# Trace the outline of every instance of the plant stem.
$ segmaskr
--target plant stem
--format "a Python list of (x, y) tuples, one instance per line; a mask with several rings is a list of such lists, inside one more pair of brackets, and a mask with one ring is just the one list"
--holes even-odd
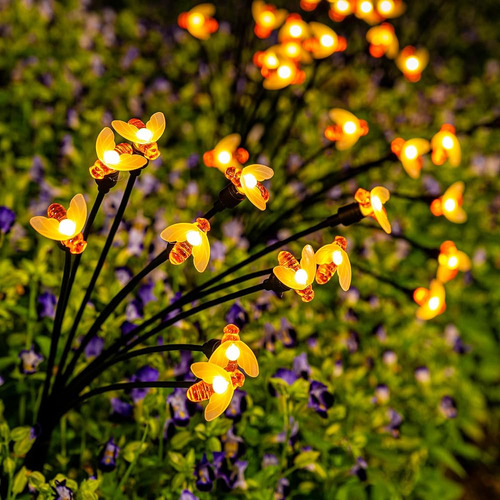
[(146, 423), (144, 432), (140, 443), (140, 447), (133, 459), (129, 465), (125, 473), (119, 483), (117, 488), (119, 492), (123, 486), (126, 482), (137, 462), (139, 455), (142, 451), (142, 446), (144, 443), (146, 439), (148, 432), (148, 426)]

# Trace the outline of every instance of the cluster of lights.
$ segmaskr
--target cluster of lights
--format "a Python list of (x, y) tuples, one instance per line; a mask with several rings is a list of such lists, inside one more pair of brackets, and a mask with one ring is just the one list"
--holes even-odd
[(215, 7), (213, 4), (205, 3), (196, 6), (187, 12), (181, 13), (178, 17), (178, 25), (182, 28), (187, 30), (190, 34), (196, 38), (203, 40), (210, 38), (211, 34), (215, 33), (218, 28), (218, 22), (212, 17), (215, 13)]
[(271, 35), (272, 31), (278, 29), (284, 22), (288, 14), (286, 10), (277, 8), (273, 5), (267, 4), (261, 0), (255, 0), (252, 4), (252, 14), (255, 22), (254, 33), (260, 38), (267, 38)]
[(399, 45), (398, 39), (395, 33), (394, 27), (388, 23), (383, 23), (369, 29), (366, 35), (366, 39), (370, 43), (369, 47), (369, 51), (372, 56), (378, 58), (385, 56), (393, 60), (398, 55)]
[(205, 417), (208, 422), (220, 416), (226, 410), (230, 403), (235, 389), (242, 387), (245, 381), (245, 375), (239, 370), (240, 366), (248, 376), (257, 377), (259, 373), (258, 361), (249, 346), (241, 341), (239, 335), (239, 329), (236, 325), (230, 324), (224, 328), (220, 346), (211, 355), (208, 362), (199, 362), (191, 364), (191, 372), (201, 380), (190, 387), (187, 392), (188, 399), (194, 402), (209, 401), (205, 411)]
[(380, 0), (376, 1), (368, 0), (329, 0), (330, 6), (329, 15), (331, 19), (337, 22), (341, 22), (348, 16), (352, 14), (368, 23), (372, 25), (382, 22), (386, 19), (399, 17), (405, 11), (405, 4), (400, 0)]
[(367, 134), (369, 130), (368, 123), (364, 120), (358, 119), (355, 115), (348, 111), (339, 108), (335, 108), (329, 111), (329, 117), (335, 123), (325, 128), (325, 137), (336, 144), (336, 148), (339, 150), (345, 150), (350, 148), (356, 144), (359, 138)]

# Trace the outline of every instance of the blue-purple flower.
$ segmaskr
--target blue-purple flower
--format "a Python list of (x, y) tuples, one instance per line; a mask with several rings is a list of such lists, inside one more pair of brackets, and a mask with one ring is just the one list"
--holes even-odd
[[(147, 365), (138, 370), (136, 374), (129, 378), (131, 382), (139, 381), (144, 382), (148, 382), (157, 381), (159, 378), (159, 374), (158, 370)], [(149, 391), (149, 388), (135, 388), (131, 390), (131, 396), (135, 404), (146, 396)]]
[(403, 422), (403, 418), (397, 411), (390, 407), (388, 411), (390, 421), (386, 428), (394, 437), (399, 437), (400, 432), (400, 428)]
[(195, 468), (194, 475), (196, 479), (196, 487), (201, 491), (207, 492), (212, 490), (214, 479), (215, 481), (215, 475), (214, 471), (212, 467), (209, 463), (207, 459), (206, 454), (204, 454), (201, 461), (197, 464)]
[(179, 500), (199, 500), (199, 498), (193, 494), (190, 490), (184, 489), (181, 493)]
[(246, 392), (242, 390), (239, 390), (234, 392), (232, 399), (228, 407), (225, 412), (225, 416), (233, 420), (239, 420), (242, 414), (247, 407)]
[(188, 425), (190, 418), (194, 414), (195, 405), (186, 398), (186, 391), (176, 387), (173, 392), (169, 394), (166, 401), (169, 406), (172, 419), (176, 426), (184, 427)]
[(420, 366), (415, 369), (414, 374), (415, 378), (419, 383), (426, 384), (430, 382), (430, 373), (429, 369), (425, 366)]
[(36, 372), (39, 365), (43, 360), (43, 356), (35, 352), (33, 345), (29, 350), (23, 350), (19, 353), (20, 363), (20, 371), (24, 374), (30, 375)]
[(232, 428), (227, 431), (227, 432), (221, 439), (223, 443), (223, 448), (224, 452), (229, 459), (233, 461), (243, 455), (246, 447), (242, 438), (235, 435)]
[(99, 455), (98, 463), (98, 467), (101, 471), (106, 472), (110, 472), (116, 468), (116, 461), (118, 457), (119, 451), (119, 447), (115, 443), (113, 438), (110, 438), (104, 446)]
[(66, 486), (66, 480), (59, 481), (55, 479), (55, 485), (52, 489), (54, 493), (53, 499), (58, 500), (71, 500), (74, 498), (74, 494), (73, 490)]
[(308, 362), (306, 353), (302, 351), (302, 353), (295, 357), (293, 363), (293, 371), (299, 376), (306, 380), (308, 380), (311, 369)]
[(443, 415), (447, 418), (457, 418), (457, 408), (455, 400), (450, 395), (446, 395), (442, 397), (440, 404), (440, 410)]
[(84, 353), (87, 360), (94, 358), (100, 355), (104, 347), (104, 339), (97, 336), (93, 336), (85, 348)]
[(133, 414), (133, 406), (130, 404), (121, 400), (120, 398), (112, 398), (110, 401), (112, 410), (110, 418), (113, 420), (127, 420), (131, 418)]
[(380, 384), (376, 387), (375, 391), (375, 395), (373, 401), (375, 403), (383, 404), (389, 401), (390, 395), (390, 391), (388, 387), (384, 384)]
[(240, 330), (248, 323), (249, 319), (248, 313), (244, 310), (239, 301), (235, 301), (231, 307), (225, 317), (226, 322), (229, 324), (235, 324)]
[(38, 298), (38, 315), (39, 319), (46, 317), (53, 318), (55, 317), (55, 306), (57, 302), (57, 297), (53, 294), (49, 292), (43, 292)]
[(327, 411), (333, 404), (334, 400), (334, 396), (327, 390), (327, 386), (317, 381), (312, 380), (310, 385), (309, 392), (309, 398), (308, 407), (313, 409), (323, 418), (327, 418)]
[(0, 233), (7, 234), (11, 229), (15, 221), (16, 217), (15, 212), (8, 208), (4, 206), (0, 206)]
[(366, 470), (367, 468), (367, 464), (365, 460), (361, 457), (357, 457), (356, 464), (351, 468), (350, 473), (351, 475), (355, 475), (363, 482), (367, 480), (367, 474)]

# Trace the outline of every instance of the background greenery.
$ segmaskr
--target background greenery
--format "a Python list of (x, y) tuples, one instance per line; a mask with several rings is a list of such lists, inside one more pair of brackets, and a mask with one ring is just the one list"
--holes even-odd
[[(217, 248), (207, 274), (220, 272), (272, 240), (318, 222), (351, 199), (357, 187), (384, 184), (395, 193), (387, 209), (396, 229), (394, 237), (385, 235), (369, 220), (334, 233), (323, 231), (306, 240), (317, 248), (337, 234), (346, 235), (353, 268), (353, 289), (344, 294), (333, 279), (327, 287), (316, 286), (316, 298), (308, 305), (289, 292), (282, 301), (267, 293), (240, 301), (248, 319), (241, 336), (257, 352), (262, 374), (245, 385), (247, 408), (237, 423), (223, 417), (207, 425), (198, 409), (188, 424), (163, 438), (163, 425), (170, 417), (166, 390), (151, 390), (143, 401), (135, 405), (132, 419), (117, 423), (110, 420), (109, 397), (102, 396), (67, 414), (54, 438), (44, 479), (30, 480), (47, 499), (57, 473), (77, 481), (81, 498), (176, 498), (190, 490), (198, 497), (291, 498), (493, 498), (500, 495), (498, 458), (499, 348), (499, 131), (491, 123), (499, 116), (500, 76), (497, 4), (493, 1), (409, 2), (407, 12), (393, 22), (401, 45), (423, 45), (430, 51), (430, 64), (417, 84), (406, 82), (392, 60), (370, 58), (365, 35), (369, 25), (354, 18), (335, 24), (326, 17), (327, 2), (303, 17), (324, 22), (348, 39), (347, 51), (306, 67), (306, 83), (280, 91), (262, 91), (260, 74), (251, 61), (253, 53), (271, 44), (254, 37), (249, 2), (216, 2), (220, 31), (203, 43), (176, 27), (177, 14), (195, 4), (191, 2), (63, 2), (15, 0), (0, 2), (0, 131), (1, 171), (0, 204), (14, 210), (17, 220), (8, 234), (0, 234), (0, 376), (0, 426), (2, 470), (13, 477), (23, 464), (13, 447), (27, 436), (15, 428), (32, 425), (45, 363), (31, 376), (20, 373), (18, 353), (34, 344), (47, 360), (52, 318), (40, 318), (39, 297), (46, 292), (58, 294), (63, 256), (54, 244), (37, 236), (27, 223), (32, 215), (42, 213), (53, 200), (66, 202), (79, 191), (92, 203), (97, 190), (87, 171), (95, 159), (95, 137), (113, 119), (146, 118), (156, 111), (165, 113), (168, 127), (159, 144), (163, 155), (140, 176), (121, 229), (81, 325), (82, 334), (120, 286), (115, 269), (125, 266), (136, 272), (163, 247), (158, 232), (173, 222), (191, 219), (208, 209), (225, 183), (222, 174), (203, 165), (200, 156), (226, 134), (241, 132), (252, 162), (260, 161), (274, 167), (269, 208), (263, 215), (247, 202), (216, 217), (210, 239)], [(428, 157), (421, 180), (410, 180), (399, 163), (389, 161), (347, 182), (330, 186), (323, 176), (384, 157), (394, 136), (431, 138), (445, 121), (455, 124), (464, 154), (460, 168), (434, 167)], [(415, 319), (416, 305), (398, 287), (427, 286), (437, 267), (425, 248), (434, 249), (450, 238), (473, 259), (472, 271), (447, 284), (447, 312), (426, 324)], [(242, 481), (230, 491), (220, 478), (209, 494), (197, 491), (193, 471), (205, 452), (210, 463), (221, 449), (228, 458), (227, 432), (240, 437), (238, 460), (248, 462)], [(122, 180), (107, 197), (82, 262), (63, 330), (69, 329), (124, 188)], [(345, 107), (370, 124), (370, 133), (347, 153), (328, 148), (309, 161), (325, 144), (323, 134), (331, 107)], [(458, 179), (466, 181), (465, 207), (470, 220), (461, 226), (431, 215), (427, 204), (395, 196), (439, 193)], [(145, 318), (161, 309), (178, 290), (187, 290), (204, 281), (190, 264), (174, 268), (167, 264), (152, 276), (154, 300), (144, 305)], [(308, 406), (309, 383), (302, 379), (289, 386), (272, 378), (279, 368), (292, 369), (295, 357), (305, 352), (311, 369), (308, 379), (323, 382), (336, 400), (324, 419)], [(164, 341), (197, 342), (220, 337), (231, 303), (167, 330)], [(101, 377), (99, 385), (126, 379), (147, 362), (168, 380), (177, 357), (157, 355), (114, 367)], [(111, 436), (121, 449), (114, 472), (97, 472), (98, 453)], [(107, 340), (118, 337), (129, 305), (122, 307), (104, 326), (100, 335)], [(443, 395), (455, 398), (457, 418), (446, 418), (439, 407)], [(430, 370), (430, 382), (418, 384), (413, 371), (423, 365)], [(390, 432), (391, 408), (402, 417), (399, 434)], [(389, 401), (373, 402), (379, 384), (389, 387)], [(275, 265), (276, 254), (255, 263), (252, 271)], [(292, 12), (301, 12), (297, 1), (279, 2)], [(276, 455), (275, 465), (262, 465), (266, 453)], [(226, 458), (226, 466), (237, 472), (243, 467)], [(307, 197), (324, 188), (326, 192), (309, 203)], [(287, 342), (290, 327), (296, 334), (296, 342)], [(298, 255), (301, 244), (289, 247)]]

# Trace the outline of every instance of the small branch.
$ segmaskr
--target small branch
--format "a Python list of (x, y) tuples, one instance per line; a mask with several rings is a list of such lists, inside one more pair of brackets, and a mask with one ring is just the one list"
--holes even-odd
[(175, 351), (185, 351), (204, 352), (204, 345), (192, 344), (168, 344), (170, 345), (150, 346), (145, 348), (132, 351), (120, 355), (113, 359), (113, 364), (130, 359), (137, 357), (154, 353), (166, 352)]

